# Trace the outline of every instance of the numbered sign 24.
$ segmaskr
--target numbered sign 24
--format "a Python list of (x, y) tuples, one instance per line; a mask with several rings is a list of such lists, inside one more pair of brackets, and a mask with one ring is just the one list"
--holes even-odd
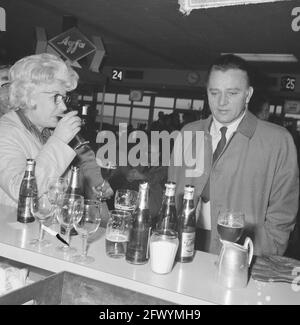
[(115, 81), (122, 81), (123, 79), (123, 71), (119, 69), (112, 69), (112, 74), (111, 79)]

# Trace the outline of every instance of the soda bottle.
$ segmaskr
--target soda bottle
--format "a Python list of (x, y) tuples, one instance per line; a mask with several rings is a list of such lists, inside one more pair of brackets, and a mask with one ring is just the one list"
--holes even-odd
[(79, 173), (80, 169), (79, 168), (75, 166), (71, 166), (71, 172), (70, 181), (68, 186), (66, 190), (66, 194), (73, 194), (82, 195), (81, 189), (79, 183)]
[(177, 231), (177, 217), (175, 201), (175, 194), (176, 184), (173, 182), (167, 182), (165, 185), (165, 192), (160, 210), (158, 216), (158, 220), (156, 226), (156, 230), (164, 230), (168, 229), (173, 231)]
[(151, 219), (149, 211), (148, 198), (149, 194), (149, 184), (146, 182), (144, 182), (139, 185), (139, 191), (137, 203), (136, 207), (132, 215), (131, 223), (129, 229), (129, 241), (127, 246), (126, 257), (126, 261), (133, 264), (144, 264), (148, 262), (149, 256), (149, 251), (148, 253), (151, 228)]
[(17, 222), (28, 223), (33, 222), (35, 219), (33, 215), (31, 210), (32, 204), (32, 200), (37, 200), (37, 185), (35, 175), (35, 165), (36, 163), (34, 159), (27, 159), (26, 168), (25, 173), (20, 186), (17, 213)]
[[(79, 168), (75, 166), (71, 166), (71, 172), (70, 181), (65, 193), (68, 194), (73, 194), (82, 195), (81, 189), (79, 183), (79, 173), (80, 169)], [(70, 233), (70, 235), (76, 235), (78, 234), (74, 227), (72, 227)], [(61, 226), (61, 233), (64, 234), (65, 234), (65, 227), (63, 226)]]
[(179, 215), (178, 222), (178, 228), (177, 226), (178, 231), (179, 245), (176, 258), (177, 262), (189, 262), (193, 261), (195, 246), (196, 220), (194, 204), (193, 195), (194, 197), (194, 186), (190, 185), (186, 185), (184, 191), (182, 210)]

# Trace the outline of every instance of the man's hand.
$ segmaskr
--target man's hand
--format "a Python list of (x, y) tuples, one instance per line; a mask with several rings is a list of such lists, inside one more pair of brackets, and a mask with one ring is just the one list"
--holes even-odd
[(97, 186), (92, 188), (93, 192), (97, 195), (97, 199), (102, 200), (106, 200), (110, 198), (114, 193), (110, 185), (107, 181), (103, 181), (103, 183)]
[(81, 126), (81, 119), (77, 116), (76, 116), (78, 112), (76, 111), (72, 111), (67, 113), (59, 120), (59, 121), (53, 133), (53, 136), (55, 136), (65, 143), (68, 144), (80, 130)]

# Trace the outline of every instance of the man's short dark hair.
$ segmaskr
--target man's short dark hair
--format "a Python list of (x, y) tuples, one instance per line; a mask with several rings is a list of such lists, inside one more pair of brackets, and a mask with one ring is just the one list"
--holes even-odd
[(238, 56), (233, 54), (226, 54), (218, 57), (211, 65), (208, 71), (207, 79), (207, 81), (212, 71), (215, 70), (226, 71), (230, 69), (238, 69), (246, 72), (246, 73), (248, 80), (249, 85), (253, 84), (252, 83), (251, 80), (251, 76), (252, 72), (250, 67), (248, 63), (245, 60)]

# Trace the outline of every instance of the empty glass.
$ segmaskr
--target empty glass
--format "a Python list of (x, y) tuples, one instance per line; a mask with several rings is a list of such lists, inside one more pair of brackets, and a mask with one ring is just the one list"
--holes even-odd
[(115, 209), (120, 210), (130, 211), (132, 212), (135, 208), (137, 201), (138, 196), (138, 192), (133, 190), (125, 189), (119, 189), (116, 191), (114, 203)]
[(82, 253), (71, 258), (73, 262), (86, 264), (91, 263), (95, 260), (93, 257), (87, 255), (87, 241), (89, 236), (97, 231), (100, 225), (101, 217), (101, 202), (97, 200), (90, 200), (86, 199), (84, 202), (83, 214), (79, 214), (74, 217), (74, 221), (73, 223), (75, 228), (79, 235), (81, 235), (82, 241)]
[(39, 224), (39, 237), (35, 239), (30, 242), (30, 245), (43, 247), (50, 246), (51, 242), (45, 239), (44, 238), (44, 230), (41, 226), (52, 216), (53, 212), (53, 207), (50, 202), (46, 193), (44, 193), (36, 200), (31, 200), (31, 211), (34, 217), (38, 220)]
[(54, 208), (53, 211), (54, 213), (54, 217), (53, 222), (56, 222), (57, 204), (59, 198), (63, 195), (66, 190), (68, 185), (68, 181), (65, 178), (61, 177), (49, 177), (47, 181), (47, 192), (49, 200)]
[[(84, 199), (82, 195), (70, 194), (64, 194), (63, 197), (58, 200), (58, 208), (57, 219), (60, 225), (65, 227), (66, 233), (66, 241), (70, 244), (70, 231), (73, 225), (75, 219), (81, 218), (83, 211), (84, 203)], [(76, 251), (76, 249), (71, 247), (67, 245), (57, 247), (58, 250), (64, 252), (71, 253)]]

